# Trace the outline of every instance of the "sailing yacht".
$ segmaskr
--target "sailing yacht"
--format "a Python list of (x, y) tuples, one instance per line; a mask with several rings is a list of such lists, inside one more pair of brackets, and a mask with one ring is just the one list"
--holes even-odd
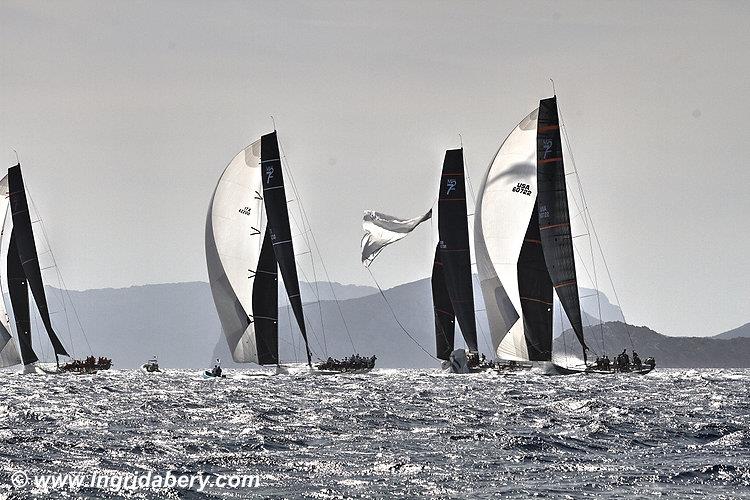
[[(52, 325), (48, 304), (43, 282), (21, 167), (17, 164), (9, 169), (7, 175), (0, 182), (0, 189), (5, 194), (3, 204), (5, 218), (0, 235), (0, 245), (3, 257), (0, 261), (0, 274), (2, 278), (2, 287), (9, 295), (17, 336), (17, 345), (20, 355), (14, 352), (16, 346), (11, 335), (10, 319), (3, 300), (0, 300), (2, 308), (2, 326), (0, 330), (0, 363), (5, 367), (23, 363), (25, 373), (68, 371), (82, 373), (93, 373), (97, 370), (108, 369), (111, 365), (111, 360), (104, 358), (95, 359), (92, 355), (85, 361), (74, 360), (60, 367), (60, 357), (69, 355)], [(30, 305), (28, 293), (30, 289), (42, 323), (52, 345), (55, 357), (55, 368), (50, 368), (38, 363), (39, 359), (32, 346)]]
[[(446, 150), (441, 176), (437, 205), (438, 233), (438, 242), (435, 250), (431, 282), (435, 323), (436, 353), (437, 358), (443, 360), (444, 369), (457, 373), (465, 373), (478, 370), (480, 363), (478, 348), (472, 278), (468, 227), (463, 149)], [(460, 327), (467, 349), (455, 349), (454, 343), (455, 321)]]
[(306, 369), (319, 373), (337, 373), (346, 369), (321, 369), (320, 365), (314, 366), (303, 309), (277, 134), (274, 130), (243, 149), (229, 164), (219, 179), (210, 203), (206, 223), (205, 245), (210, 286), (217, 311), (233, 360), (239, 363), (255, 363), (261, 365), (276, 365), (278, 373), (299, 372), (301, 367), (282, 363), (279, 357), (278, 312), (278, 273), (282, 276), (287, 298), (304, 344), (307, 364)]
[[(588, 347), (584, 337), (575, 261), (556, 96), (540, 100), (539, 106), (521, 121), (503, 142), (489, 166), (478, 193), (475, 215), (475, 247), (478, 273), (494, 347), (499, 358), (519, 362), (534, 362), (542, 366), (545, 372), (561, 374), (596, 371), (615, 372), (588, 365)], [(575, 367), (565, 367), (553, 363), (553, 293), (557, 296), (581, 347), (583, 364)], [(650, 367), (622, 367), (622, 371), (648, 373)]]
[[(431, 282), (434, 317), (436, 359), (443, 361), (442, 368), (453, 373), (466, 373), (482, 371), (493, 368), (479, 357), (471, 267), (463, 148), (446, 150), (438, 190), (437, 209), (428, 211), (424, 216), (406, 220), (371, 211), (365, 212), (363, 227), (365, 234), (362, 240), (362, 262), (367, 268), (384, 247), (403, 238), (423, 222), (435, 215), (438, 221), (438, 239), (434, 255)], [(455, 347), (455, 336), (456, 322), (460, 328), (467, 349)]]

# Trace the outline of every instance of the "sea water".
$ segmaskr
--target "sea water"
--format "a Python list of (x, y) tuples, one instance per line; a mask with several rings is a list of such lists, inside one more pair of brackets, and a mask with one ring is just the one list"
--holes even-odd
[[(254, 498), (532, 498), (640, 498), (658, 496), (673, 498), (750, 498), (750, 370), (657, 370), (646, 376), (600, 375), (545, 376), (531, 372), (503, 375), (452, 375), (430, 370), (376, 370), (367, 375), (301, 376), (255, 376), (258, 372), (226, 370), (227, 379), (204, 380), (201, 371), (170, 371), (160, 374), (113, 370), (92, 375), (34, 375), (0, 374), (0, 496), (7, 498)], [(172, 485), (165, 479), (185, 476), (215, 479), (234, 475), (256, 478), (247, 485)], [(112, 477), (121, 473), (136, 479), (160, 477), (165, 483), (93, 484), (88, 477)], [(84, 477), (83, 483), (52, 486), (37, 479), (51, 474)]]

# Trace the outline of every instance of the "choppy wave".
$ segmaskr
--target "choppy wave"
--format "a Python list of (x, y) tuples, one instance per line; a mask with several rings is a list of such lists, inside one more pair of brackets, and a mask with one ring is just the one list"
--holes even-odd
[(660, 495), (683, 498), (750, 498), (750, 370), (659, 370), (646, 376), (587, 376), (545, 377), (534, 373), (462, 376), (429, 371), (377, 370), (368, 375), (256, 377), (252, 372), (230, 372), (226, 380), (203, 380), (198, 372), (172, 371), (159, 375), (114, 370), (91, 376), (1, 374), (0, 414), (0, 496), (119, 497), (113, 492), (92, 488), (51, 492), (10, 486), (11, 473), (21, 470), (28, 474), (167, 471), (177, 474), (260, 474), (261, 487), (249, 489), (213, 489), (201, 492), (175, 488), (127, 491), (131, 498), (347, 498), (425, 497), (509, 498), (558, 497), (640, 498)]

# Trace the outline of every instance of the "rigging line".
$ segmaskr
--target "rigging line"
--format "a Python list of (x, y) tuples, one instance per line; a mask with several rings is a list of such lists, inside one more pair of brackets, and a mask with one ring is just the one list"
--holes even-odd
[(93, 354), (93, 350), (92, 350), (78, 313), (73, 302), (68, 289), (56, 260), (46, 231), (46, 227), (38, 209), (35, 204), (34, 200), (27, 186), (25, 186), (25, 190), (34, 210), (37, 214), (45, 241), (54, 265), (61, 285), (70, 302), (79, 327), (82, 333), (90, 353)]
[[(312, 253), (312, 247), (308, 238), (308, 232), (311, 233), (311, 228), (304, 209), (302, 198), (296, 186), (293, 174), (281, 142), (277, 137), (277, 141), (279, 145), (281, 156), (285, 161), (289, 175), (290, 185), (295, 195), (295, 199), (298, 200), (298, 209), (300, 213), (300, 217), (302, 224), (297, 223), (295, 217), (295, 222), (302, 232), (304, 240), (310, 253), (310, 258), (313, 276), (313, 280), (315, 283), (315, 290), (316, 300), (318, 304), (319, 314), (321, 325), (321, 332), (323, 339), (324, 349), (325, 355), (328, 353), (322, 309), (320, 298), (319, 284), (316, 275), (314, 256)], [(305, 231), (305, 218), (307, 222), (308, 231)]]
[(356, 352), (356, 348), (347, 322), (343, 314), (340, 302), (336, 295), (332, 282), (318, 245), (316, 238), (305, 209), (303, 205), (301, 197), (297, 191), (290, 165), (282, 145), (280, 141), (279, 144), (282, 155), (286, 161), (290, 175), (290, 179), (294, 190), (299, 200), (300, 214), (306, 219), (309, 230), (309, 234), (315, 248), (315, 250), (318, 254), (322, 268), (338, 310), (348, 338), (353, 350)]
[[(566, 146), (571, 159), (571, 164), (576, 178), (581, 201), (582, 208), (579, 206), (578, 201), (571, 191), (570, 193), (576, 207), (579, 212), (576, 216), (583, 214), (583, 222), (587, 234), (591, 233), (590, 221), (587, 217), (588, 207), (583, 190), (573, 152), (570, 143), (569, 137), (560, 106), (558, 104), (558, 114), (562, 131), (562, 135), (565, 141)], [(593, 278), (582, 258), (581, 262), (589, 278), (594, 283), (594, 288), (597, 292), (597, 305), (599, 320), (599, 325), (602, 325), (603, 321), (601, 315), (601, 300), (599, 294), (598, 277), (596, 271), (596, 264), (590, 235), (588, 239), (592, 266)], [(603, 348), (605, 350), (603, 330), (603, 326), (600, 326), (600, 334)], [(583, 255), (580, 251), (578, 255)]]
[[(622, 317), (632, 350), (633, 342), (629, 326), (625, 318), (613, 280), (597, 232), (595, 228), (591, 212), (586, 201), (582, 186), (582, 182), (575, 163), (566, 126), (561, 112), (559, 112), (563, 132), (568, 150), (571, 156), (571, 161), (573, 165), (582, 199), (591, 227), (589, 231), (593, 234), (596, 240), (599, 251), (612, 288), (613, 293)], [(602, 338), (604, 338), (603, 325), (600, 318), (600, 327)], [(600, 308), (599, 296), (597, 296), (599, 306)]]
[(410, 339), (426, 354), (431, 358), (437, 361), (441, 361), (433, 355), (424, 348), (408, 331), (399, 320), (396, 315), (391, 305), (379, 284), (373, 275), (369, 267), (366, 267), (368, 273), (378, 289), (380, 294), (383, 298), (387, 305), (394, 319), (399, 326), (406, 335)]

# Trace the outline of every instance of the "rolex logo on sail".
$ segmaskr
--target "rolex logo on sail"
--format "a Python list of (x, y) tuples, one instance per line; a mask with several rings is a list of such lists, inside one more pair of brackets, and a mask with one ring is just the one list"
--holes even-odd
[(520, 193), (531, 196), (531, 189), (529, 184), (519, 182), (512, 190), (512, 192), (516, 192)]

